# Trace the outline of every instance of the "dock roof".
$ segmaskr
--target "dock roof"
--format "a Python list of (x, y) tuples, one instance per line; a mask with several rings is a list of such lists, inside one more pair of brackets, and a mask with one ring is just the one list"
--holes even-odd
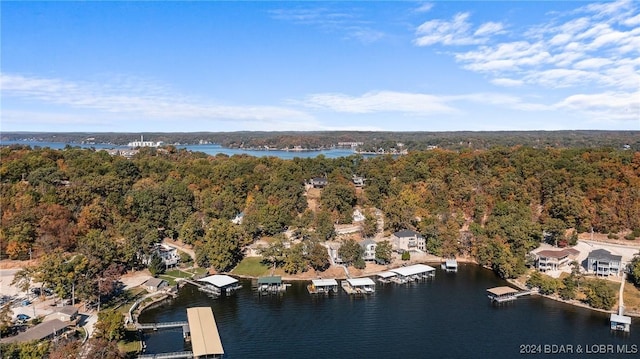
[(498, 287), (487, 289), (487, 292), (496, 296), (508, 295), (509, 294), (514, 294), (518, 292), (519, 291), (515, 289), (507, 286), (500, 286), (502, 287)]
[(238, 280), (234, 278), (227, 275), (213, 275), (201, 279), (198, 281), (208, 283), (214, 285), (215, 287), (222, 288), (232, 284), (234, 284), (238, 282)]
[(390, 271), (402, 276), (409, 276), (428, 272), (435, 271), (435, 268), (432, 267), (427, 265), (421, 264), (416, 264), (410, 266), (397, 268), (395, 269), (391, 269)]
[(313, 279), (312, 281), (313, 285), (317, 287), (328, 286), (337, 286), (338, 284), (336, 280), (334, 279)]
[(192, 347), (194, 357), (201, 357), (209, 355), (222, 355), (224, 352), (216, 323), (212, 311), (210, 307), (194, 307), (192, 308), (187, 308), (187, 314), (190, 331)]
[(257, 282), (258, 282), (259, 285), (266, 284), (280, 284), (282, 283), (282, 279), (281, 276), (267, 276), (263, 277), (259, 277)]
[(367, 277), (363, 278), (353, 278), (347, 279), (348, 283), (352, 286), (358, 286), (375, 285), (375, 282), (371, 279)]
[(393, 277), (397, 275), (398, 274), (390, 271), (385, 271), (377, 274), (380, 277), (385, 278), (389, 278)]
[(631, 317), (612, 313), (611, 316), (610, 321), (613, 322), (624, 324), (630, 324), (631, 322)]

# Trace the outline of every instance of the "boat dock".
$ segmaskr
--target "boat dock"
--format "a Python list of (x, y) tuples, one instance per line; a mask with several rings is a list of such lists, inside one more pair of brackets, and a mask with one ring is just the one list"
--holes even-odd
[(213, 275), (197, 280), (199, 281), (194, 281), (184, 278), (177, 279), (176, 281), (185, 282), (196, 286), (200, 291), (218, 296), (224, 294), (228, 295), (243, 287), (242, 286), (237, 279), (227, 275)]
[(310, 294), (332, 294), (330, 293), (336, 294), (338, 291), (338, 282), (334, 279), (314, 279), (311, 284), (308, 285), (307, 288)]
[(389, 278), (390, 280), (401, 284), (435, 277), (435, 268), (427, 265), (421, 264), (416, 264), (414, 265), (388, 270), (393, 273), (397, 275)]
[(624, 315), (624, 309), (623, 294), (626, 277), (626, 273), (624, 273), (622, 278), (621, 285), (619, 291), (619, 301), (618, 314), (612, 313), (610, 317), (610, 326), (611, 330), (626, 332), (630, 332), (631, 317)]
[(351, 295), (364, 294), (373, 294), (375, 291), (375, 282), (371, 279), (367, 277), (362, 278), (350, 278), (341, 282), (341, 286), (346, 293)]
[[(193, 307), (187, 309), (187, 322), (181, 322), (153, 323), (141, 324), (137, 324), (138, 330), (183, 327), (183, 335), (186, 340), (190, 340), (192, 345), (192, 351), (162, 353), (154, 354), (142, 354), (137, 357), (140, 359), (169, 359), (192, 358), (222, 358), (224, 352), (218, 330), (211, 307)], [(143, 348), (145, 347), (143, 342)]]
[(282, 293), (286, 291), (287, 285), (282, 282), (281, 276), (266, 276), (258, 278), (257, 283), (257, 290), (260, 295), (271, 294), (277, 294)]
[(447, 272), (457, 272), (458, 268), (458, 264), (456, 259), (448, 259), (444, 261), (446, 262), (441, 263), (441, 269), (445, 270)]
[(489, 299), (493, 302), (498, 303), (502, 303), (512, 301), (517, 299), (518, 297), (526, 295), (530, 295), (533, 291), (520, 291), (516, 289), (506, 286), (498, 287), (487, 289)]

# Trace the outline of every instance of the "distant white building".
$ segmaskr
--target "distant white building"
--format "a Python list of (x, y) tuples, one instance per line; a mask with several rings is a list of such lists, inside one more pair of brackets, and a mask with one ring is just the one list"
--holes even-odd
[(162, 145), (164, 143), (161, 141), (157, 142), (149, 141), (144, 141), (143, 136), (142, 134), (140, 140), (141, 141), (133, 141), (128, 143), (129, 148), (130, 147), (158, 147)]

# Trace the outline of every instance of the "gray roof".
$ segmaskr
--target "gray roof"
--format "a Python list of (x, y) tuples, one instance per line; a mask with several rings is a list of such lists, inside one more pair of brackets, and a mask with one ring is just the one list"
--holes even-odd
[(161, 282), (166, 282), (165, 280), (158, 278), (149, 278), (144, 284), (145, 286), (158, 287), (163, 283)]
[(418, 236), (416, 237), (422, 237), (421, 234), (415, 231), (411, 230), (405, 230), (407, 229), (393, 233), (395, 234), (393, 235), (399, 238), (410, 237)]
[(72, 306), (62, 306), (64, 307), (60, 307), (54, 312), (72, 316), (76, 315), (78, 313), (78, 309), (76, 307)]
[(26, 331), (15, 336), (2, 339), (2, 343), (15, 343), (26, 342), (36, 340), (41, 340), (50, 336), (55, 333), (60, 334), (61, 331), (67, 328), (70, 324), (57, 319), (53, 319), (41, 323)]
[(591, 259), (601, 261), (610, 261), (608, 262), (616, 261), (621, 262), (622, 256), (618, 255), (614, 255), (609, 252), (609, 251), (603, 249), (599, 249), (593, 251), (589, 253), (588, 258)]
[(377, 244), (377, 242), (370, 238), (362, 240), (359, 244), (361, 245), (359, 246), (365, 247), (370, 244)]

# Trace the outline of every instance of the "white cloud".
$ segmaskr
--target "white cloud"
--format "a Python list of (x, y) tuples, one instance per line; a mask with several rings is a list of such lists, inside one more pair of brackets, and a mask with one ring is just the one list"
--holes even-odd
[(474, 32), (474, 36), (485, 36), (498, 33), (503, 33), (504, 26), (500, 23), (496, 22), (488, 22), (483, 24)]
[(433, 95), (414, 93), (407, 93), (388, 91), (382, 91), (378, 92), (369, 92), (357, 97), (336, 93), (315, 94), (307, 97), (304, 103), (308, 106), (319, 109), (323, 109), (347, 113), (358, 113), (395, 112), (407, 113), (423, 115), (430, 115), (455, 112), (455, 109), (444, 104), (442, 98)]
[(23, 100), (61, 106), (71, 109), (88, 109), (97, 110), (103, 113), (130, 114), (136, 114), (158, 119), (187, 119), (223, 121), (258, 121), (269, 122), (285, 120), (313, 120), (309, 114), (296, 110), (284, 107), (272, 106), (233, 106), (217, 104), (207, 101), (199, 101), (177, 94), (170, 93), (166, 90), (153, 87), (144, 87), (144, 84), (134, 87), (124, 84), (110, 83), (71, 82), (58, 79), (40, 78), (2, 73), (0, 77), (0, 83), (3, 98), (19, 98)]
[(522, 86), (524, 83), (524, 81), (507, 78), (496, 78), (491, 80), (491, 84), (492, 83), (499, 86), (508, 87), (513, 87)]
[(444, 45), (465, 45), (478, 44), (487, 40), (484, 38), (474, 37), (470, 34), (471, 24), (466, 20), (470, 17), (469, 13), (459, 13), (455, 15), (451, 21), (443, 20), (434, 20), (426, 21), (417, 28), (416, 33), (417, 37), (413, 42), (419, 46), (428, 46), (440, 43)]
[(579, 112), (587, 116), (594, 121), (601, 122), (628, 121), (635, 121), (636, 125), (640, 126), (640, 91), (634, 92), (607, 92), (595, 94), (578, 94), (567, 97), (562, 101), (554, 105), (556, 108)]
[(489, 75), (491, 83), (502, 86), (513, 86), (526, 84), (542, 86), (550, 89), (589, 87), (610, 91), (635, 91), (639, 85), (640, 64), (634, 60), (640, 58), (640, 28), (632, 26), (640, 23), (640, 11), (634, 1), (622, 1), (588, 4), (567, 13), (557, 13), (530, 27), (509, 32), (506, 36), (510, 41), (499, 41), (495, 38), (478, 36), (507, 32), (499, 22), (488, 22), (480, 26), (471, 37), (469, 30), (472, 26), (468, 21), (468, 13), (459, 13), (453, 21), (431, 20), (422, 25), (417, 32), (416, 44), (421, 46), (439, 43), (445, 45), (471, 45), (470, 49), (453, 53), (454, 58), (464, 69)]
[(421, 13), (428, 12), (433, 8), (434, 4), (432, 3), (423, 3), (417, 8), (413, 11)]

